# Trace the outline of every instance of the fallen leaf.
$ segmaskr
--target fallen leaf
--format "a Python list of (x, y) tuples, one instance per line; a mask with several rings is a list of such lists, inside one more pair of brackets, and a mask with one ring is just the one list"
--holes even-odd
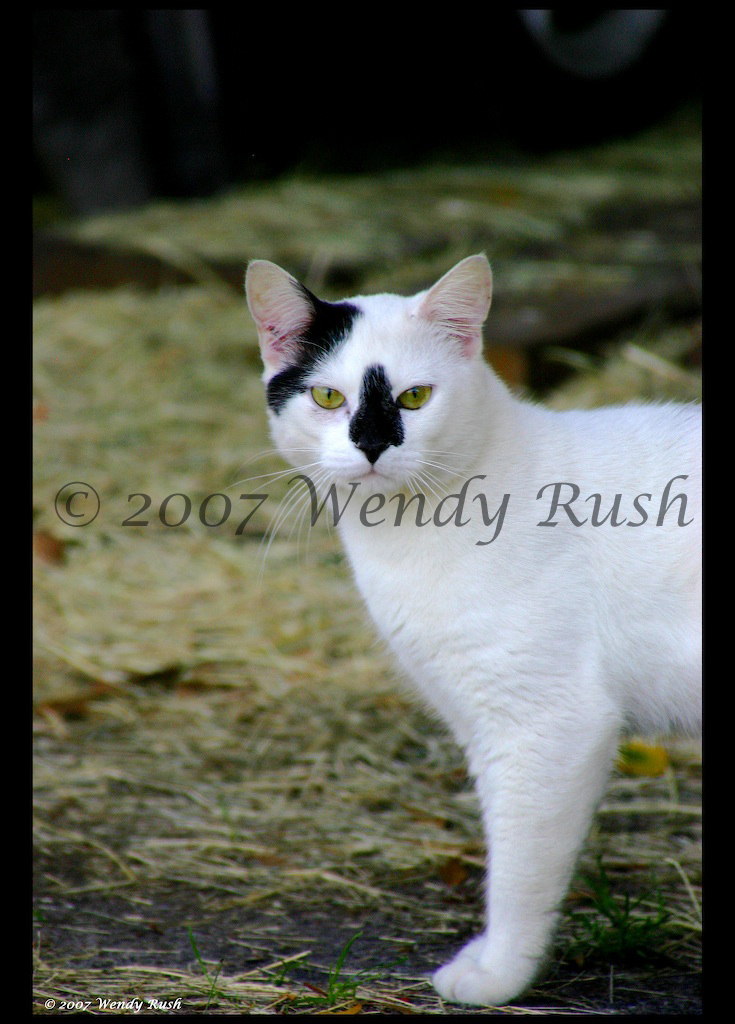
[(669, 767), (670, 763), (667, 751), (661, 746), (648, 744), (637, 740), (631, 740), (619, 748), (616, 766), (623, 773), (630, 776), (649, 776), (653, 777), (663, 775)]
[(440, 876), (445, 883), (452, 887), (457, 887), (463, 884), (466, 880), (469, 873), (466, 867), (458, 858), (454, 857), (443, 863), (439, 870)]
[(50, 713), (65, 718), (78, 718), (83, 717), (89, 713), (89, 706), (90, 702), (104, 698), (117, 691), (116, 688), (102, 682), (96, 682), (83, 692), (75, 692), (63, 694), (48, 698), (40, 702), (37, 707), (37, 711), (42, 714)]
[(60, 565), (64, 563), (65, 559), (65, 542), (55, 537), (47, 531), (39, 530), (34, 533), (33, 538), (33, 548), (34, 556), (41, 561), (51, 565)]
[(42, 422), (48, 419), (49, 412), (49, 408), (47, 404), (41, 401), (35, 401), (33, 407), (32, 417), (34, 422)]

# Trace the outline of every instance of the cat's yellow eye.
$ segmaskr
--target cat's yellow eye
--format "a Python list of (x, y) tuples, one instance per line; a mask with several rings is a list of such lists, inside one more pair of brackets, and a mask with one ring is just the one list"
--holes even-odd
[(429, 398), (432, 392), (431, 386), (425, 385), (420, 385), (408, 389), (399, 395), (397, 400), (400, 405), (407, 409), (414, 410), (419, 408), (425, 404)]
[(325, 386), (316, 386), (311, 389), (312, 396), (317, 405), (325, 409), (336, 409), (345, 403), (345, 396), (335, 389)]

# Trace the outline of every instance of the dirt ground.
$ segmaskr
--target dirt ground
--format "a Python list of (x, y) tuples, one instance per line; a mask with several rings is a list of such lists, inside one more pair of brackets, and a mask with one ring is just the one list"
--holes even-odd
[[(291, 713), (244, 714), (239, 693), (215, 700), (196, 691), (178, 699), (193, 705), (187, 715), (211, 714), (230, 740), (215, 749), (201, 749), (194, 733), (176, 735), (169, 722), (171, 690), (154, 681), (138, 697), (138, 739), (132, 750), (125, 723), (68, 721), (65, 739), (38, 738), (39, 787), (44, 790), (45, 769), (64, 771), (38, 830), (34, 935), (37, 954), (36, 1013), (48, 999), (87, 999), (98, 1009), (103, 999), (181, 1000), (181, 1012), (307, 1012), (330, 1005), (311, 985), (327, 993), (329, 975), (349, 939), (357, 935), (344, 964), (345, 979), (357, 974), (359, 985), (334, 1002), (334, 1011), (361, 1006), (363, 1012), (423, 1012), (462, 1013), (470, 1010), (440, 1003), (425, 977), (481, 925), (482, 841), (459, 755), (437, 726), (390, 693), (345, 698), (340, 708), (310, 695), (309, 728), (315, 740), (297, 750), (270, 734), (275, 716), (286, 734), (300, 734), (308, 695), (292, 695)], [(697, 1013), (701, 1007), (696, 902), (682, 878), (697, 879), (699, 769), (686, 749), (658, 779), (633, 780), (622, 775), (613, 781), (568, 901), (549, 970), (515, 1011), (548, 1009), (581, 1013)], [(593, 946), (576, 953), (574, 912), (586, 908), (584, 868), (594, 873), (596, 856), (602, 856), (618, 895), (648, 893), (640, 917), (653, 915), (658, 891), (672, 918), (639, 956), (609, 956)], [(392, 746), (391, 775), (370, 748)], [(396, 740), (395, 715), (404, 717), (403, 739)]]

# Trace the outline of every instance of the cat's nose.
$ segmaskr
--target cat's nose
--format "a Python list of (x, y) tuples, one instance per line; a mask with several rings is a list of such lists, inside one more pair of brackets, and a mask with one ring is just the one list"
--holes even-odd
[(385, 444), (356, 443), (356, 447), (361, 451), (362, 451), (371, 465), (375, 464), (380, 456), (389, 446)]

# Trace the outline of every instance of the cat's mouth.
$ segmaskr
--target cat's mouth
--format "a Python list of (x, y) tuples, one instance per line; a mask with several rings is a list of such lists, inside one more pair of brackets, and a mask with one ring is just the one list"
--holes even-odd
[(380, 482), (387, 482), (389, 478), (385, 474), (381, 472), (374, 466), (370, 466), (363, 471), (353, 476), (353, 479), (357, 479), (361, 482), (367, 485), (374, 485)]
[(364, 486), (372, 488), (381, 487), (388, 487), (395, 483), (395, 479), (394, 475), (386, 471), (381, 467), (377, 465), (367, 465), (356, 472), (350, 473), (350, 480), (354, 481), (358, 481)]

